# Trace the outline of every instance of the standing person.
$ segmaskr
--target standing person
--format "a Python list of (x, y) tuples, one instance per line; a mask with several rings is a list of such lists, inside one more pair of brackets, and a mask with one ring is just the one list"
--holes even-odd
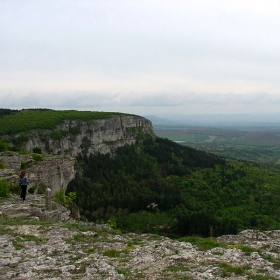
[(29, 181), (26, 175), (26, 170), (22, 170), (19, 177), (20, 177), (20, 181), (21, 193), (20, 197), (23, 201), (24, 202), (26, 198), (27, 188), (29, 184)]

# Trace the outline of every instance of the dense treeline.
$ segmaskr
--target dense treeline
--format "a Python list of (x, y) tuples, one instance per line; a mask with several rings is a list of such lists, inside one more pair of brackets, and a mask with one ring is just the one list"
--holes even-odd
[(33, 129), (49, 129), (54, 130), (56, 126), (60, 124), (65, 120), (79, 120), (88, 121), (96, 119), (102, 119), (114, 116), (115, 115), (126, 115), (122, 113), (108, 112), (79, 111), (71, 110), (63, 110), (59, 111), (48, 109), (26, 109), (18, 111), (16, 110), (0, 109), (0, 135), (7, 135), (14, 134), (22, 132), (26, 132)]
[(0, 108), (0, 117), (6, 115), (10, 115), (14, 113), (16, 113), (20, 110), (14, 110), (10, 109)]
[(127, 146), (118, 149), (113, 157), (106, 155), (92, 155), (88, 158), (81, 157), (76, 160), (81, 171), (70, 184), (68, 190), (77, 192), (77, 202), (82, 214), (90, 220), (104, 220), (114, 217), (121, 229), (127, 231), (152, 232), (178, 236), (196, 234), (204, 236), (236, 233), (241, 230), (250, 228), (267, 229), (275, 229), (280, 227), (280, 175), (268, 170), (263, 170), (248, 163), (242, 163), (226, 160), (204, 152), (181, 146), (166, 139), (158, 138), (149, 138), (144, 141), (133, 146)]

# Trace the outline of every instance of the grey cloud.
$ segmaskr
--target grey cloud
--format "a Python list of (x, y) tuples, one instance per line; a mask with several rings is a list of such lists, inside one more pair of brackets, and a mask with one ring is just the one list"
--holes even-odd
[(279, 33), (280, 23), (279, 1), (269, 0), (220, 1), (148, 0), (137, 1), (111, 0), (106, 1), (74, 0), (49, 1), (9, 0), (0, 3), (0, 98), (0, 107), (41, 107), (64, 108), (121, 108), (127, 110), (150, 110), (164, 108), (184, 111), (184, 107), (212, 111), (222, 110), (232, 103), (242, 111), (271, 110), (276, 111), (280, 101), (279, 83), (280, 41)]
[(32, 108), (37, 107), (44, 108), (79, 109), (93, 107), (97, 107), (110, 104), (113, 100), (117, 98), (118, 94), (105, 94), (90, 92), (85, 92), (77, 91), (75, 92), (62, 92), (58, 93), (50, 92), (41, 92), (26, 94), (18, 96), (14, 94), (1, 95), (0, 99), (1, 107), (18, 108)]
[(269, 94), (265, 93), (253, 93), (243, 94), (229, 93), (225, 94), (219, 93), (151, 93), (148, 95), (137, 97), (139, 95), (135, 95), (135, 99), (130, 101), (129, 105), (140, 106), (178, 106), (187, 105), (194, 104), (192, 105), (200, 104), (209, 105), (213, 105), (217, 106), (225, 104), (243, 104), (252, 105), (262, 103), (270, 103), (274, 102), (276, 98)]
[(198, 105), (221, 106), (226, 104), (239, 105), (245, 105), (252, 106), (256, 104), (271, 104), (280, 102), (280, 100), (277, 96), (259, 92), (259, 93), (240, 94), (232, 93), (225, 94), (219, 93), (174, 93), (170, 92), (160, 93), (155, 92), (145, 93), (138, 93), (132, 92), (123, 94), (119, 93), (103, 93), (83, 91), (74, 91), (70, 92), (62, 92), (58, 93), (50, 92), (44, 92), (32, 93), (19, 96), (12, 94), (1, 94), (0, 99), (1, 107), (21, 107), (64, 108), (86, 108), (108, 106), (120, 106), (157, 107), (177, 107), (189, 105), (197, 106)]

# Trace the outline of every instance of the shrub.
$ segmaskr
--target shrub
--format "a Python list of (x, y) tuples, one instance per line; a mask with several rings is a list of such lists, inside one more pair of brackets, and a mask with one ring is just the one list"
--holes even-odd
[(54, 130), (50, 135), (50, 137), (54, 140), (58, 140), (62, 139), (62, 138), (67, 136), (69, 133), (68, 131), (64, 130)]
[(24, 169), (27, 167), (27, 163), (25, 161), (21, 161), (21, 167), (19, 168)]
[(9, 194), (10, 187), (6, 179), (2, 179), (1, 181), (0, 179), (0, 197), (2, 197), (6, 198), (10, 195)]
[(236, 275), (241, 275), (245, 274), (246, 270), (250, 270), (251, 268), (252, 267), (248, 265), (242, 266), (233, 266), (227, 263), (220, 263), (219, 265), (221, 269), (221, 273), (223, 277), (227, 277), (234, 273)]
[(111, 258), (115, 258), (120, 256), (120, 251), (118, 251), (114, 249), (110, 249), (105, 251), (104, 251), (103, 255)]
[(53, 196), (54, 201), (60, 204), (64, 205), (65, 203), (65, 191), (63, 189), (59, 189), (61, 190), (56, 191)]
[(8, 149), (8, 144), (7, 143), (0, 140), (0, 152), (5, 151), (9, 150)]
[(217, 242), (214, 238), (208, 237), (210, 238), (204, 238), (197, 236), (185, 236), (187, 237), (179, 238), (179, 241), (184, 242), (188, 242), (195, 246), (197, 246), (198, 250), (203, 251), (210, 250), (216, 247), (226, 248), (225, 244)]
[(32, 154), (32, 158), (36, 161), (42, 161), (43, 160), (42, 155), (38, 154)]
[(4, 163), (0, 161), (0, 169), (4, 169), (8, 167), (4, 164)]
[(33, 148), (33, 153), (39, 154), (43, 153), (42, 152), (41, 148), (37, 147)]
[(39, 187), (37, 193), (40, 194), (45, 194), (45, 192), (48, 186), (44, 183), (43, 182), (39, 184)]
[(34, 188), (28, 188), (28, 193), (33, 194), (34, 194), (35, 190)]
[(66, 196), (65, 194), (65, 190), (63, 189), (56, 191), (54, 195), (53, 196), (54, 201), (58, 203), (63, 205), (69, 209), (71, 213), (71, 217), (75, 219), (79, 219), (80, 217), (79, 210), (77, 206), (74, 201), (75, 201), (76, 197), (77, 197), (76, 192), (69, 192)]
[(117, 224), (116, 219), (117, 218), (113, 217), (109, 219), (107, 223), (108, 225), (109, 226), (114, 229), (117, 229)]
[(76, 135), (80, 133), (80, 127), (71, 127), (70, 126), (69, 131), (72, 135)]
[(20, 194), (21, 193), (21, 189), (19, 185), (18, 184), (14, 184), (9, 186), (10, 190), (11, 193)]
[(61, 190), (56, 191), (53, 196), (54, 201), (65, 206), (70, 207), (72, 203), (73, 205), (76, 198), (77, 197), (76, 192), (69, 192), (68, 195), (65, 195), (65, 190), (63, 189), (59, 189)]
[(11, 139), (12, 143), (16, 146), (20, 147), (26, 142), (30, 139), (29, 138), (27, 135), (23, 134), (19, 136)]

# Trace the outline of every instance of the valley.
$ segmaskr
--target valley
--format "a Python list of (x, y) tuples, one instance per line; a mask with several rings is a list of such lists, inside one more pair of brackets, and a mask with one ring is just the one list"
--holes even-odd
[(192, 147), (196, 149), (210, 152), (224, 157), (272, 165), (277, 168), (280, 163), (280, 128), (275, 125), (274, 126), (254, 125), (245, 127), (240, 125), (230, 126), (219, 125), (215, 126), (210, 125), (206, 126), (177, 125), (173, 124), (166, 125), (160, 124), (156, 124), (154, 127), (154, 131), (157, 136), (169, 139), (183, 145)]

